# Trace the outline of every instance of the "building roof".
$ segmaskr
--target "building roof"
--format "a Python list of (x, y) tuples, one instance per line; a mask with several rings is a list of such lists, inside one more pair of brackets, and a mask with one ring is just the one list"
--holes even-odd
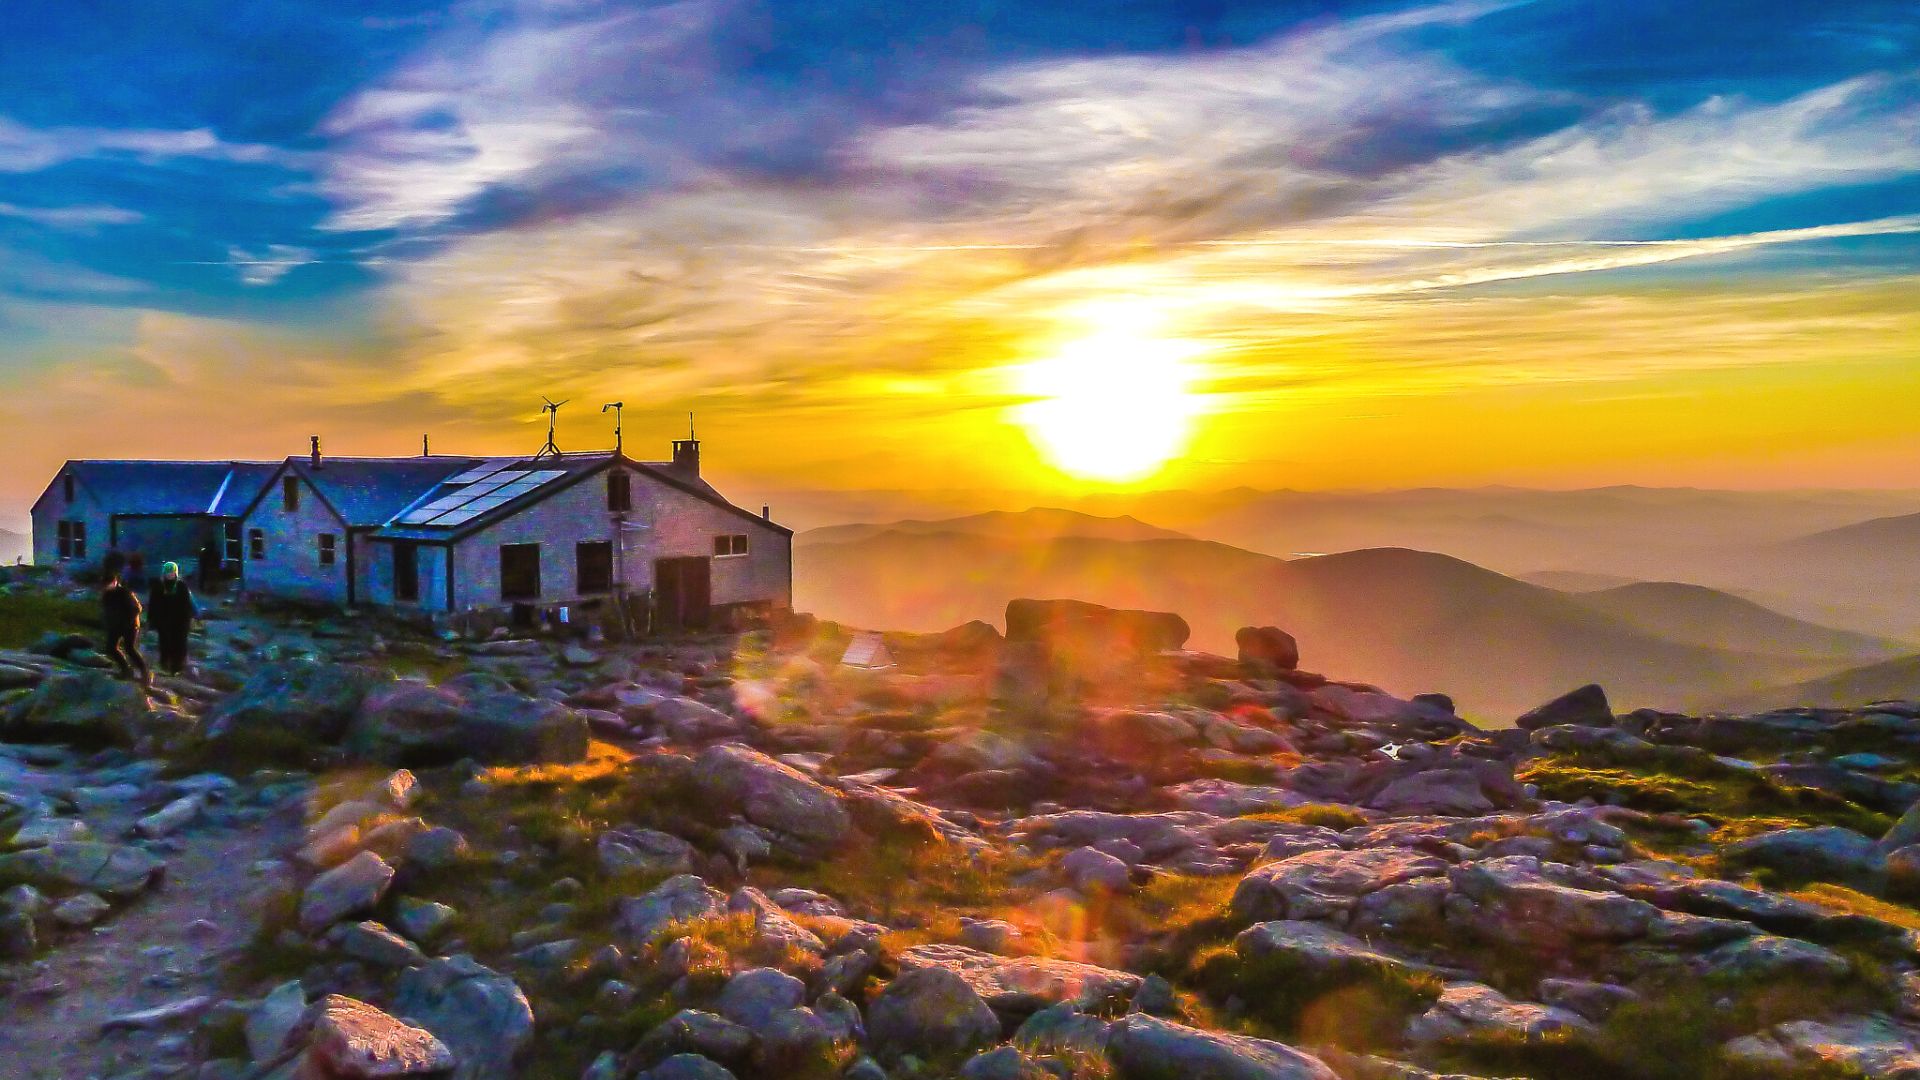
[(316, 470), (308, 457), (289, 457), (284, 466), (312, 486), (349, 527), (374, 527), (382, 525), (446, 479), (472, 468), (480, 459), (444, 456), (418, 456), (403, 458), (325, 458)]
[(67, 462), (59, 475), (72, 475), (83, 489), (105, 506), (111, 515), (193, 515), (238, 516), (240, 509), (251, 502), (276, 468), (276, 463), (235, 461), (83, 460)]
[(666, 463), (640, 462), (609, 452), (590, 452), (543, 458), (503, 458), (475, 460), (471, 469), (447, 476), (443, 482), (397, 512), (376, 535), (376, 539), (446, 542), (462, 539), (618, 462), (644, 475), (763, 526), (791, 536), (787, 529), (728, 502), (714, 487), (697, 477), (687, 477)]

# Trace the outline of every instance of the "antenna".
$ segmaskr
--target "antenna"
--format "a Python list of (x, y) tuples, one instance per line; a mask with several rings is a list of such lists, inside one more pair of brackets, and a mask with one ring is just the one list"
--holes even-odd
[(622, 440), (622, 432), (621, 411), (623, 407), (623, 402), (611, 402), (603, 405), (601, 410), (603, 414), (609, 410), (615, 412), (616, 424), (614, 431), (615, 437), (615, 456), (621, 455), (623, 451)]
[(689, 441), (695, 440), (694, 421), (694, 412), (689, 411)]
[(570, 399), (555, 402), (543, 396), (543, 410), (548, 416), (548, 433), (546, 443), (535, 456), (535, 461), (550, 455), (557, 457), (563, 456), (555, 442), (555, 429), (558, 408), (568, 403)]

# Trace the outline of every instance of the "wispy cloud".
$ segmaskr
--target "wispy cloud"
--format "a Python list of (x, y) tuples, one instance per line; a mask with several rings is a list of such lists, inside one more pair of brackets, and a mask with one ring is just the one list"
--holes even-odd
[(52, 228), (85, 230), (104, 225), (131, 224), (144, 220), (145, 216), (137, 211), (108, 206), (78, 206), (36, 207), (0, 202), (0, 216), (29, 221)]
[(250, 251), (235, 247), (229, 249), (227, 264), (236, 268), (243, 283), (252, 286), (273, 285), (294, 269), (317, 262), (317, 255), (309, 249), (289, 245), (273, 244), (260, 251)]
[(204, 127), (182, 130), (86, 127), (29, 127), (0, 115), (0, 173), (28, 173), (73, 160), (119, 156), (154, 162), (172, 158), (198, 158), (246, 163), (285, 162), (296, 159), (298, 155), (267, 145), (226, 142)]

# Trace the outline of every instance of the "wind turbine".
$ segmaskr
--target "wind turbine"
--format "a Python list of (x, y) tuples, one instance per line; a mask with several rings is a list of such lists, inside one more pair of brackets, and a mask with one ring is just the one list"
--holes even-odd
[(555, 429), (558, 408), (568, 403), (570, 399), (555, 402), (543, 395), (543, 410), (548, 416), (548, 433), (546, 443), (536, 455), (535, 461), (550, 455), (557, 457), (563, 456), (555, 441)]

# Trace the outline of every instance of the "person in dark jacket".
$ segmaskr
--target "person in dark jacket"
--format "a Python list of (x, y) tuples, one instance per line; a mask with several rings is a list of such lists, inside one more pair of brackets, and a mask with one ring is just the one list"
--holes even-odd
[(121, 581), (119, 573), (108, 574), (101, 597), (103, 625), (107, 640), (106, 654), (115, 661), (124, 677), (132, 678), (137, 667), (141, 686), (151, 686), (151, 670), (139, 649), (138, 640), (143, 607), (137, 595)]
[(163, 564), (161, 575), (150, 587), (146, 607), (148, 621), (155, 631), (159, 642), (158, 666), (162, 672), (178, 676), (186, 671), (189, 634), (197, 611), (191, 591), (182, 577), (177, 563), (169, 561)]

